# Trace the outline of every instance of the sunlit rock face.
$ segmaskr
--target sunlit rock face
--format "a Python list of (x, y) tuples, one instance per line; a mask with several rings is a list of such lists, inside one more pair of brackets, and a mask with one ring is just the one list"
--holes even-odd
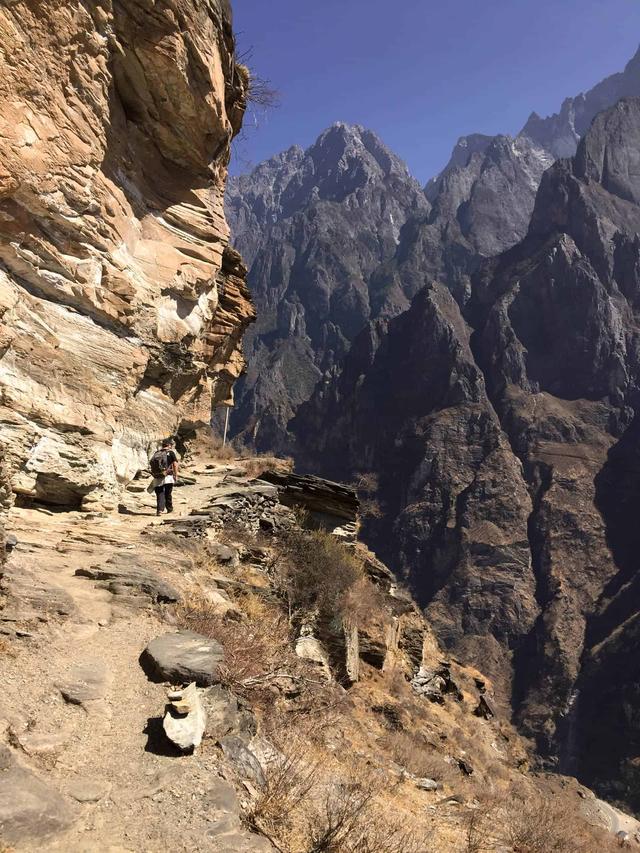
[(240, 258), (229, 246), (222, 202), (231, 139), (240, 127), (245, 103), (246, 71), (235, 64), (229, 8), (224, 0), (120, 0), (35, 2), (18, 0), (0, 8), (0, 48), (3, 64), (0, 95), (0, 427), (15, 494), (55, 504), (89, 507), (114, 505), (120, 483), (129, 480), (146, 461), (148, 443), (179, 428), (209, 421), (212, 404), (229, 401), (233, 382), (243, 367), (239, 339), (253, 315)]

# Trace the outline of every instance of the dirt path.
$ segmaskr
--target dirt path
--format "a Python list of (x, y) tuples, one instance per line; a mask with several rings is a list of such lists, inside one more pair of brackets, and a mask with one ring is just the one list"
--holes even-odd
[[(36, 836), (11, 845), (15, 849), (64, 851), (257, 850), (260, 846), (228, 846), (215, 838), (223, 815), (219, 807), (220, 782), (218, 753), (208, 746), (191, 756), (168, 755), (156, 728), (165, 703), (165, 688), (148, 680), (137, 660), (149, 640), (171, 627), (163, 624), (157, 607), (142, 606), (139, 599), (113, 594), (75, 571), (123, 555), (142, 567), (167, 565), (164, 579), (180, 587), (186, 563), (176, 566), (143, 531), (150, 525), (157, 525), (152, 496), (131, 493), (125, 501), (130, 514), (90, 519), (78, 513), (52, 513), (34, 508), (13, 510), (8, 524), (19, 542), (8, 563), (7, 608), (12, 621), (4, 622), (5, 634), (16, 627), (20, 636), (2, 641), (0, 656), (3, 690), (0, 699), (0, 729), (18, 761), (42, 779), (53, 792), (60, 792), (73, 820), (69, 830), (45, 838)], [(176, 516), (202, 504), (230, 471), (223, 466), (207, 472), (199, 470), (197, 485), (176, 489)], [(89, 696), (79, 705), (62, 697), (65, 687), (80, 701), (87, 676), (90, 680)], [(31, 601), (26, 601), (24, 590), (32, 590)]]

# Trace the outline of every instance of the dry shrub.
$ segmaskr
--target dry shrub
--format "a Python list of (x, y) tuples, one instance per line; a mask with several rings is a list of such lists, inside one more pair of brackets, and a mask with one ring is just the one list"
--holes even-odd
[(354, 479), (353, 484), (357, 491), (360, 501), (360, 512), (363, 517), (367, 518), (381, 518), (383, 514), (379, 501), (377, 497), (379, 490), (379, 484), (378, 475), (373, 472), (361, 472), (356, 474)]
[(203, 457), (207, 459), (220, 460), (224, 461), (237, 458), (237, 449), (229, 441), (223, 446), (222, 439), (208, 431), (203, 430), (198, 432), (194, 438), (188, 442), (187, 451), (183, 461), (197, 457)]
[(248, 529), (236, 521), (228, 521), (219, 535), (220, 542), (239, 548), (241, 560), (250, 552), (255, 548), (268, 547), (270, 540), (261, 530), (253, 531)]
[(424, 843), (419, 842), (416, 831), (405, 827), (402, 822), (383, 813), (375, 797), (375, 789), (369, 784), (353, 781), (346, 781), (333, 785), (325, 795), (320, 806), (312, 812), (309, 827), (309, 840), (308, 853), (422, 853), (427, 849)]
[(502, 800), (497, 797), (484, 799), (466, 818), (465, 833), (465, 853), (495, 853), (506, 848), (515, 853), (590, 853), (594, 850), (614, 849), (610, 836), (598, 829), (592, 827), (578, 814), (575, 804), (564, 801), (561, 797), (550, 797), (531, 790), (525, 797), (520, 790), (514, 795), (513, 787)]
[(265, 776), (265, 781), (259, 792), (258, 797), (244, 817), (249, 826), (280, 846), (284, 843), (290, 846), (296, 831), (296, 818), (298, 813), (304, 810), (312, 791), (318, 783), (319, 769), (317, 763), (307, 761), (299, 741), (296, 741), (298, 747), (293, 749), (290, 743), (286, 753), (281, 752), (276, 760), (271, 763)]
[(213, 459), (223, 461), (235, 460), (238, 456), (238, 451), (229, 443), (224, 445), (220, 442), (217, 446), (212, 447), (211, 455)]
[(291, 472), (294, 464), (292, 459), (288, 457), (261, 456), (257, 455), (247, 459), (242, 459), (240, 463), (249, 478), (255, 478), (260, 476), (266, 471), (275, 471), (283, 474)]
[(433, 779), (438, 782), (445, 783), (459, 779), (460, 775), (453, 765), (449, 764), (441, 754), (419, 733), (403, 731), (391, 732), (380, 739), (379, 743), (392, 757), (393, 761), (417, 777)]
[(269, 606), (265, 603), (264, 599), (253, 593), (247, 593), (238, 599), (237, 604), (244, 614), (252, 621), (264, 620), (269, 618), (270, 610)]
[(356, 780), (351, 778), (328, 782), (326, 770), (317, 758), (310, 756), (305, 740), (294, 732), (289, 732), (287, 743), (280, 745), (281, 754), (268, 768), (257, 799), (245, 816), (247, 823), (270, 840), (277, 849), (291, 853), (423, 853), (427, 848), (417, 842), (417, 832), (384, 814), (376, 789), (369, 779)]
[(390, 611), (388, 610), (386, 597), (382, 590), (370, 581), (365, 575), (357, 578), (345, 593), (344, 614), (359, 626), (375, 621), (390, 623), (392, 618)]
[(373, 472), (360, 472), (355, 475), (353, 483), (354, 487), (360, 492), (366, 495), (375, 495), (379, 489), (379, 479), (377, 474)]
[(567, 805), (546, 797), (534, 796), (524, 800), (513, 799), (507, 806), (503, 835), (504, 841), (512, 845), (514, 853), (573, 853), (580, 850), (591, 850), (585, 844), (589, 842), (587, 825), (574, 813), (569, 812)]
[(316, 611), (322, 621), (335, 621), (344, 615), (348, 602), (348, 592), (362, 575), (362, 566), (352, 552), (330, 534), (320, 531), (302, 531), (293, 529), (284, 537), (282, 552), (276, 571), (275, 584), (287, 602), (290, 614), (294, 615)]
[(222, 684), (239, 693), (266, 688), (284, 673), (295, 677), (301, 664), (289, 648), (289, 624), (284, 616), (265, 605), (261, 610), (259, 618), (254, 621), (249, 619), (240, 622), (226, 619), (220, 615), (216, 607), (200, 596), (191, 596), (176, 608), (177, 625), (219, 641), (224, 649), (224, 660), (219, 672)]
[(365, 497), (360, 500), (360, 511), (361, 515), (367, 518), (373, 518), (378, 519), (382, 518), (383, 514), (382, 507), (377, 499)]
[(493, 853), (496, 848), (497, 838), (495, 832), (502, 818), (499, 812), (499, 800), (492, 798), (483, 798), (476, 808), (470, 810), (465, 814), (464, 827), (465, 853)]

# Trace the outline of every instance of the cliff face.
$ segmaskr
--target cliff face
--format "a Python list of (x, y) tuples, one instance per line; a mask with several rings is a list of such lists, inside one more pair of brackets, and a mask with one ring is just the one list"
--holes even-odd
[(522, 653), (518, 710), (523, 727), (535, 734), (541, 747), (607, 793), (640, 808), (635, 763), (638, 720), (623, 710), (637, 694), (640, 675), (637, 665), (629, 660), (640, 603), (636, 589), (638, 463), (637, 446), (640, 367), (638, 330), (640, 194), (636, 163), (640, 134), (640, 99), (627, 99), (597, 117), (572, 161), (560, 161), (543, 178), (527, 240), (510, 254), (487, 266), (478, 280), (476, 314), (478, 359), (491, 379), (491, 395), (505, 429), (528, 471), (534, 495), (534, 512), (529, 521), (533, 563), (542, 615)]
[(404, 164), (370, 131), (338, 123), (324, 132), (307, 151), (295, 147), (256, 168), (251, 174), (230, 180), (227, 195), (227, 212), (236, 245), (249, 265), (248, 281), (258, 308), (258, 321), (244, 340), (249, 364), (246, 377), (239, 383), (238, 404), (232, 416), (232, 431), (260, 449), (284, 449), (288, 444), (287, 424), (299, 404), (308, 399), (322, 375), (330, 375), (349, 348), (351, 342), (375, 311), (371, 277), (380, 264), (395, 254), (404, 224), (412, 214), (428, 211), (429, 205), (417, 182), (410, 177)]
[(638, 807), (635, 745), (640, 729), (633, 707), (640, 688), (640, 671), (632, 659), (640, 600), (637, 593), (638, 429), (640, 266), (640, 216), (637, 153), (640, 142), (640, 99), (628, 99), (598, 116), (571, 161), (560, 161), (544, 175), (527, 236), (519, 245), (483, 265), (472, 281), (472, 296), (462, 316), (453, 298), (437, 284), (422, 290), (404, 315), (365, 331), (355, 342), (339, 380), (320, 391), (294, 422), (308, 457), (336, 477), (363, 469), (380, 473), (381, 517), (368, 520), (368, 536), (374, 547), (410, 579), (446, 646), (479, 662), (493, 675), (526, 731), (536, 738), (540, 751), (606, 792)]
[(242, 123), (246, 74), (235, 65), (229, 8), (224, 0), (183, 0), (150, 4), (137, 0), (37, 3), (19, 0), (0, 9), (0, 43), (5, 60), (0, 92), (0, 425), (15, 494), (56, 504), (89, 507), (113, 506), (119, 486), (145, 464), (148, 443), (184, 426), (209, 421), (212, 403), (227, 401), (243, 363), (239, 338), (253, 315), (239, 256), (229, 248), (222, 203), (230, 141)]
[(534, 624), (539, 612), (527, 530), (532, 504), (520, 462), (511, 447), (487, 393), (484, 377), (473, 356), (470, 329), (448, 289), (430, 284), (415, 297), (409, 310), (390, 321), (380, 321), (357, 337), (339, 379), (301, 409), (292, 426), (300, 436), (316, 436), (302, 445), (305, 460), (333, 477), (349, 477), (363, 471), (376, 473), (379, 511), (366, 521), (365, 535), (379, 554), (384, 554), (393, 570), (410, 583), (444, 644), (466, 659), (480, 661), (498, 688), (498, 699), (508, 705), (511, 693), (512, 654)]

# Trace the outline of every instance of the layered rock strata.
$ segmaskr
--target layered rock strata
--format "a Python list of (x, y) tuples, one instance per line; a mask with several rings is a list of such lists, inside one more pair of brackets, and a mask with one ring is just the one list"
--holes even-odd
[(0, 425), (14, 492), (18, 497), (83, 508), (113, 506), (119, 487), (144, 466), (149, 443), (186, 425), (209, 422), (212, 404), (230, 401), (232, 383), (243, 367), (240, 336), (253, 315), (240, 258), (230, 249), (222, 202), (231, 139), (241, 126), (247, 73), (235, 63), (229, 8), (225, 0), (182, 0), (149, 4), (134, 0), (37, 4), (19, 0), (0, 9), (0, 41), (4, 65), (0, 93)]

